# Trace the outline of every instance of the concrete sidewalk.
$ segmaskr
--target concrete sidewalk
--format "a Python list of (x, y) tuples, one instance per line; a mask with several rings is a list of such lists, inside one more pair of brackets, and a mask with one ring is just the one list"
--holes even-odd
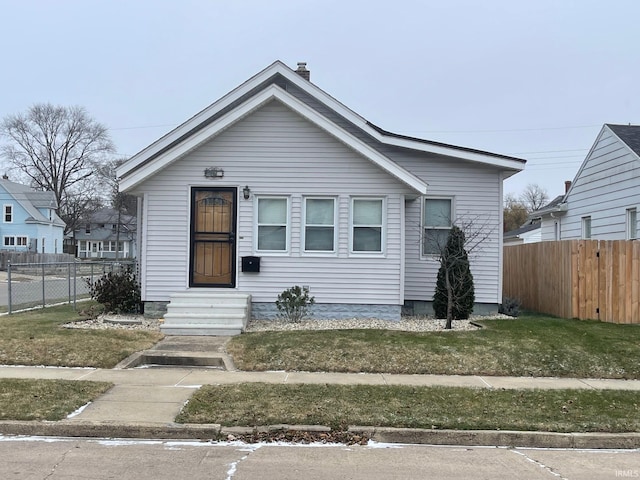
[[(210, 368), (176, 367), (163, 367), (120, 369), (98, 369), (0, 366), (0, 378), (24, 378), (104, 381), (114, 383), (114, 387), (72, 417), (60, 422), (0, 422), (0, 433), (26, 435), (86, 436), (130, 438), (191, 438), (206, 439), (217, 438), (225, 432), (246, 432), (247, 429), (221, 429), (219, 425), (180, 425), (173, 421), (185, 403), (201, 385), (258, 382), (289, 384), (361, 384), (380, 385), (451, 386), (504, 389), (619, 389), (640, 391), (640, 380), (588, 379), (560, 378), (422, 375), (362, 374), (286, 372), (252, 372), (226, 371)], [(416, 443), (482, 445), (511, 445), (541, 447), (622, 448), (640, 448), (640, 434), (559, 434), (540, 432), (495, 432), (427, 430), (356, 427), (381, 441)], [(319, 430), (327, 427), (309, 426), (296, 427)]]

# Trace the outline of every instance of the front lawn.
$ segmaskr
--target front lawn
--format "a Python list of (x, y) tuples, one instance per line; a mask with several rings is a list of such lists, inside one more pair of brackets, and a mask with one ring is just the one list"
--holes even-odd
[(232, 338), (226, 348), (240, 370), (263, 370), (365, 372), (417, 374), (497, 375), (520, 376), (548, 376), (594, 378), (640, 379), (640, 325), (620, 325), (591, 321), (569, 320), (537, 315), (528, 315), (514, 319), (481, 321), (482, 330), (414, 333), (374, 329), (270, 332), (246, 333)]
[(206, 385), (194, 394), (176, 420), (182, 423), (217, 423), (227, 426), (253, 426), (287, 424), (325, 425), (341, 431), (351, 425), (438, 429), (551, 431), (556, 432), (634, 432), (640, 430), (640, 404), (637, 392), (605, 390), (499, 390), (447, 387), (376, 386), (360, 385), (281, 385), (253, 383), (221, 386)]
[(107, 391), (113, 384), (103, 382), (31, 379), (0, 379), (0, 420), (43, 420), (52, 421), (61, 420)]
[(148, 349), (160, 340), (163, 336), (160, 332), (116, 329), (102, 330), (68, 329), (61, 326), (66, 323), (83, 319), (69, 304), (0, 316), (0, 364), (9, 365), (33, 365), (81, 367), (112, 368), (122, 360), (137, 351)]

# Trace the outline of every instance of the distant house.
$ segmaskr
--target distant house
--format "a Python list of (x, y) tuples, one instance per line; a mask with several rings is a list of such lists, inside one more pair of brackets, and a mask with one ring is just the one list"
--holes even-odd
[(505, 246), (510, 245), (514, 245), (538, 242), (541, 241), (541, 225), (539, 221), (530, 223), (516, 229), (504, 233), (503, 238), (503, 242)]
[(118, 258), (130, 258), (135, 257), (136, 221), (134, 216), (123, 214), (119, 216), (116, 210), (109, 208), (104, 208), (95, 212), (73, 233), (77, 247), (77, 256), (81, 258), (116, 258), (116, 250)]
[[(145, 314), (168, 310), (164, 326), (169, 333), (212, 332), (192, 323), (217, 318), (223, 308), (214, 306), (209, 314), (190, 312), (198, 301), (209, 306), (236, 297), (249, 300), (253, 317), (271, 318), (278, 313), (274, 303), (280, 293), (293, 285), (308, 286), (316, 302), (311, 312), (315, 318), (400, 318), (400, 312), (427, 313), (433, 296), (439, 264), (434, 238), (445, 239), (453, 223), (462, 219), (475, 219), (488, 233), (481, 252), (470, 260), (476, 284), (476, 312), (496, 311), (502, 299), (502, 202), (503, 180), (525, 168), (523, 159), (391, 133), (372, 124), (309, 81), (306, 65), (301, 63), (295, 71), (277, 61), (124, 163), (118, 170), (121, 190), (138, 197), (140, 230), (139, 263)], [(346, 78), (356, 88), (359, 81)], [(173, 310), (180, 300), (184, 308)]]
[(536, 212), (542, 220), (542, 240), (591, 239), (614, 240), (638, 240), (638, 218), (637, 211), (640, 207), (640, 125), (619, 125), (605, 124), (602, 128), (573, 181), (567, 183), (566, 193)]
[(65, 223), (57, 214), (58, 206), (53, 192), (47, 191), (36, 191), (25, 185), (9, 181), (6, 175), (0, 179), (0, 194), (2, 198), (2, 221), (0, 225), (1, 249), (20, 252), (47, 253), (62, 253)]

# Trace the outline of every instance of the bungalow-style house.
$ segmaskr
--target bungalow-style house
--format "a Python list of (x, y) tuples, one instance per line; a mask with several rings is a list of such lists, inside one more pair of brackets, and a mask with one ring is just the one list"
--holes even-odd
[(567, 182), (566, 194), (536, 212), (542, 218), (542, 240), (596, 239), (607, 240), (638, 240), (638, 224), (637, 211), (640, 206), (640, 125), (621, 125), (605, 124), (600, 132), (572, 182)]
[(136, 219), (132, 216), (123, 213), (119, 215), (117, 210), (110, 208), (103, 208), (93, 213), (74, 233), (74, 238), (77, 245), (77, 257), (82, 258), (130, 258), (135, 257)]
[(57, 214), (58, 206), (53, 191), (36, 191), (24, 185), (10, 181), (5, 174), (0, 180), (0, 194), (2, 198), (2, 221), (0, 225), (1, 249), (20, 252), (47, 253), (62, 253), (65, 223)]
[(241, 332), (248, 318), (272, 318), (279, 314), (274, 303), (280, 293), (293, 286), (307, 286), (315, 300), (311, 313), (314, 318), (368, 318), (399, 319), (402, 312), (429, 313), (439, 267), (437, 243), (428, 239), (445, 238), (453, 222), (469, 224), (485, 233), (484, 241), (470, 259), (475, 282), (476, 312), (496, 311), (501, 302), (502, 244), (502, 181), (525, 168), (522, 159), (390, 133), (372, 124), (310, 82), (310, 73), (302, 62), (295, 71), (277, 61), (130, 159), (118, 169), (121, 191), (138, 196), (138, 256), (145, 315), (164, 315), (163, 331), (172, 334), (229, 334)]

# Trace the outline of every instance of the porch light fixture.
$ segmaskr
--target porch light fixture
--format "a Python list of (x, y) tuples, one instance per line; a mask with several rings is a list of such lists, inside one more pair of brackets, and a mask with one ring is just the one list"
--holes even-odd
[(224, 172), (222, 168), (216, 167), (209, 167), (204, 170), (204, 176), (207, 178), (221, 178), (224, 176)]
[(250, 197), (251, 190), (250, 189), (247, 184), (242, 190), (244, 200), (248, 200)]

